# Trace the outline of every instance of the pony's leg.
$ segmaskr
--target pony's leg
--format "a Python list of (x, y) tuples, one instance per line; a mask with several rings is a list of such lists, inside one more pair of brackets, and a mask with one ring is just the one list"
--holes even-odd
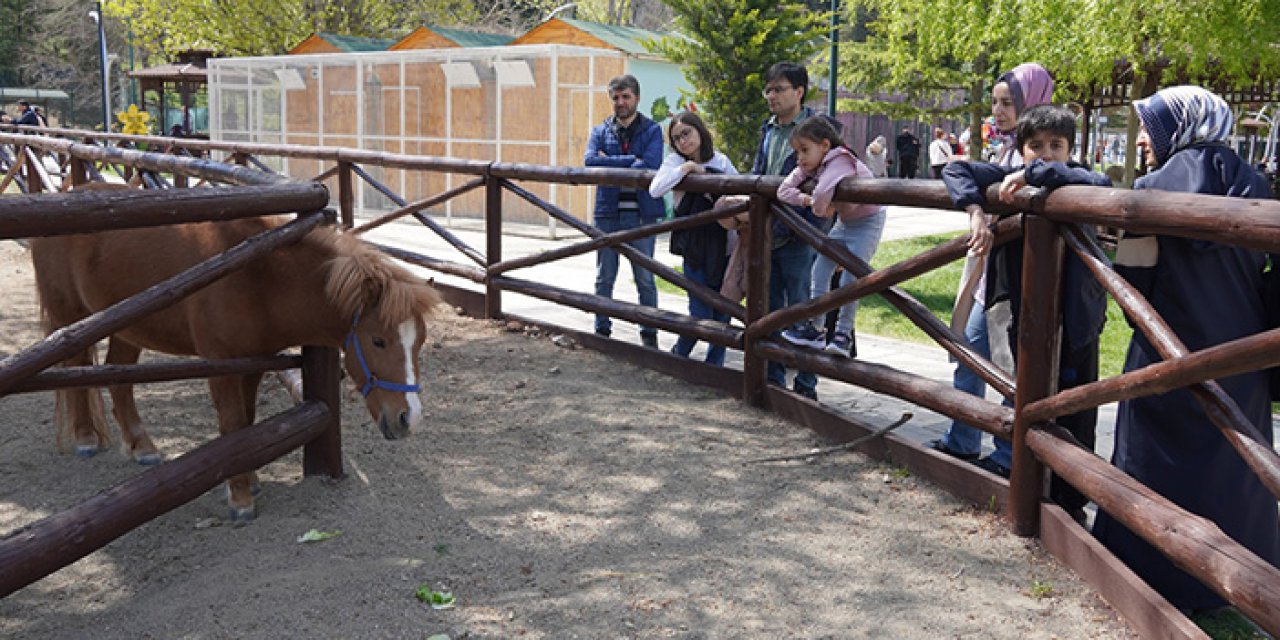
[[(253, 425), (256, 421), (256, 398), (263, 374), (247, 374), (242, 377), (242, 390), (245, 407), (246, 425)], [(247, 473), (250, 479), (249, 488), (252, 496), (257, 496), (261, 491), (261, 486), (256, 471)]]
[[(122, 451), (137, 463), (150, 466), (160, 463), (163, 458), (145, 429), (136, 408), (132, 385), (124, 384), (110, 386), (109, 390), (112, 400), (112, 412), (121, 430), (122, 440)], [(109, 343), (106, 359), (107, 364), (127, 365), (137, 363), (141, 352), (140, 348), (117, 337), (111, 337)]]
[[(218, 417), (220, 433), (224, 435), (232, 433), (251, 424), (253, 419), (255, 395), (247, 392), (251, 389), (256, 390), (260, 375), (249, 376), (224, 376), (209, 379), (209, 386)], [(227, 488), (229, 519), (235, 523), (244, 523), (253, 519), (256, 514), (252, 486), (256, 475), (251, 472), (235, 475), (227, 480)]]
[[(55, 391), (55, 424), (58, 447), (63, 448), (69, 436), (77, 456), (86, 458), (94, 456), (98, 451), (107, 448), (109, 441), (103, 400), (99, 388), (76, 388)], [(90, 347), (64, 362), (64, 366), (89, 366), (94, 364), (94, 347)]]

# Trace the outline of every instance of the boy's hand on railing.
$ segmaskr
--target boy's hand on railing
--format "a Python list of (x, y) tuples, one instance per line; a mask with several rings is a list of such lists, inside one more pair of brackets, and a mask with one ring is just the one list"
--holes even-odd
[(1001, 201), (1007, 204), (1013, 204), (1015, 200), (1015, 193), (1022, 187), (1027, 185), (1025, 174), (1025, 170), (1019, 170), (1006, 176), (1001, 185), (999, 192), (999, 197)]
[(971, 233), (968, 245), (969, 253), (976, 256), (985, 255), (990, 249), (994, 240), (994, 236), (990, 228), (988, 216), (980, 205), (972, 204), (965, 208), (970, 217), (970, 229)]

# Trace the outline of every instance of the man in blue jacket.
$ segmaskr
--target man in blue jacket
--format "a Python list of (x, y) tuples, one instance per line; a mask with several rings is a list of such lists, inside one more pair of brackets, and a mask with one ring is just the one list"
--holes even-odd
[(35, 111), (25, 99), (18, 101), (20, 113), (19, 117), (11, 123), (15, 125), (34, 126), (39, 126), (40, 122)]
[[(814, 115), (813, 110), (802, 105), (807, 92), (808, 76), (804, 66), (787, 62), (774, 64), (766, 73), (764, 94), (771, 116), (761, 127), (760, 139), (751, 170), (753, 174), (788, 176), (797, 166), (796, 154), (790, 144), (790, 136), (799, 122)], [(812, 264), (816, 255), (815, 249), (796, 237), (782, 221), (775, 218), (772, 225), (773, 240), (769, 286), (769, 307), (771, 311), (809, 300)], [(795, 376), (793, 389), (797, 393), (816, 401), (816, 374), (799, 370)], [(786, 387), (786, 368), (779, 363), (769, 361), (767, 368), (769, 383)], [(810, 207), (790, 207), (816, 228), (825, 230), (830, 222), (814, 215)]]
[[(640, 93), (639, 83), (633, 75), (622, 75), (612, 79), (608, 86), (608, 94), (613, 106), (614, 114), (592, 129), (583, 163), (589, 167), (659, 169), (663, 159), (663, 134), (659, 125), (637, 111)], [(665, 214), (662, 200), (652, 198), (646, 189), (600, 185), (597, 189), (594, 216), (594, 225), (603, 232), (611, 233), (655, 223)], [(602, 249), (597, 253), (596, 296), (611, 297), (618, 270), (619, 254), (611, 249)], [(632, 268), (640, 305), (657, 307), (657, 289), (652, 272), (632, 264)], [(650, 236), (627, 243), (652, 258), (655, 248), (655, 236)], [(640, 326), (640, 336), (644, 346), (657, 349), (657, 330), (652, 327)], [(605, 315), (596, 315), (595, 333), (605, 336), (611, 335), (611, 319)]]

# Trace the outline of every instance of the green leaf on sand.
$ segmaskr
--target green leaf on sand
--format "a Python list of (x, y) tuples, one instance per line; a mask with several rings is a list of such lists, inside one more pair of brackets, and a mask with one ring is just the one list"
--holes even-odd
[(342, 531), (339, 530), (331, 532), (323, 532), (316, 529), (311, 529), (297, 538), (298, 543), (320, 542), (342, 535)]

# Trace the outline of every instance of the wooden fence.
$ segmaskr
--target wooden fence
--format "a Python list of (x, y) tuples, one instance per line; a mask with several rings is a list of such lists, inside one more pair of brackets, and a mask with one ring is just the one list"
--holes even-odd
[(115, 365), (48, 369), (144, 316), (161, 309), (277, 248), (299, 240), (316, 227), (329, 221), (323, 210), (330, 197), (322, 184), (294, 182), (262, 172), (200, 160), (47, 141), (66, 160), (58, 174), (67, 184), (85, 181), (91, 162), (117, 163), (145, 171), (165, 171), (242, 186), (158, 191), (95, 191), (35, 195), (54, 185), (40, 155), (10, 134), (0, 134), (10, 160), (5, 182), (14, 177), (33, 195), (0, 197), (0, 240), (200, 221), (216, 221), (275, 213), (302, 212), (297, 220), (251, 238), (223, 253), (60, 331), (41, 342), (0, 361), (0, 396), (73, 387), (164, 381), (302, 368), (303, 401), (295, 408), (244, 429), (217, 438), (169, 462), (142, 473), (71, 508), (24, 527), (0, 539), (0, 598), (9, 594), (97, 550), (128, 531), (199, 496), (231, 476), (251, 471), (304, 446), (304, 473), (342, 476), (339, 430), (339, 369), (337, 349), (305, 346), (301, 355), (153, 364)]
[[(501, 309), (505, 290), (686, 335), (744, 351), (743, 372), (708, 366), (588, 334), (576, 334), (585, 344), (686, 379), (720, 388), (843, 442), (871, 433), (873, 427), (766, 384), (765, 363), (772, 360), (906, 400), (1014, 441), (1014, 463), (1009, 482), (890, 434), (858, 447), (871, 455), (890, 456), (962, 497), (983, 505), (990, 499), (1006, 510), (1014, 533), (1039, 536), (1049, 550), (1096, 586), (1146, 637), (1205, 637), (1198, 629), (1151, 590), (1044, 496), (1046, 472), (1052, 470), (1270, 632), (1280, 635), (1280, 571), (1226, 536), (1212, 523), (1178, 507), (1077, 444), (1051, 421), (1056, 417), (1115, 401), (1189, 386), (1213, 422), (1273, 493), (1280, 497), (1280, 458), (1213, 379), (1280, 365), (1280, 330), (1272, 330), (1190, 354), (1146, 300), (1103, 261), (1101, 250), (1074, 226), (1088, 224), (1223, 242), (1268, 251), (1280, 251), (1280, 202), (1067, 186), (1044, 197), (1023, 194), (1014, 206), (991, 205), (995, 213), (1026, 212), (1022, 224), (1008, 219), (997, 228), (998, 242), (1014, 241), (1025, 228), (1024, 287), (1016, 380), (986, 360), (897, 284), (964, 256), (964, 238), (958, 238), (877, 272), (774, 201), (779, 177), (690, 175), (681, 189), (748, 196), (751, 234), (747, 304), (725, 298), (625, 244), (629, 240), (689, 227), (740, 213), (743, 207), (730, 207), (608, 235), (535, 196), (513, 181), (648, 187), (651, 171), (554, 167), (414, 156), (335, 148), (207, 142), (42, 129), (45, 134), (129, 146), (142, 142), (184, 155), (224, 154), (234, 163), (264, 167), (258, 156), (309, 158), (335, 164), (314, 179), (336, 181), (342, 221), (356, 233), (411, 215), (457, 250), (466, 261), (457, 262), (384, 246), (398, 259), (480, 284), (484, 293), (443, 286), (448, 298), (473, 314), (491, 318), (512, 317)], [(772, 337), (779, 328), (870, 295), (880, 295), (1013, 404), (1012, 409), (958, 392), (949, 385), (882, 365), (795, 349)], [(1060, 313), (1055, 289), (1066, 250), (1075, 251), (1166, 361), (1060, 393), (1055, 392)], [(508, 272), (608, 247), (741, 322), (741, 326), (704, 320), (513, 277)], [(768, 312), (769, 230), (774, 217), (860, 280), (813, 300), (774, 312)], [(587, 240), (537, 255), (503, 259), (502, 193), (513, 194), (587, 235)], [(33, 150), (143, 170), (143, 181), (166, 189), (164, 162), (123, 152), (86, 151), (66, 139), (0, 135), (0, 143), (12, 145), (7, 174), (56, 189), (55, 181), (31, 165)], [(838, 187), (838, 200), (950, 209), (943, 185), (930, 181), (848, 180)], [(483, 186), (486, 195), (484, 251), (471, 247), (421, 211), (460, 194)], [(361, 165), (473, 175), (475, 179), (431, 198), (409, 202), (372, 178)], [(355, 228), (352, 188), (357, 177), (384, 194), (400, 208)], [(74, 162), (58, 161), (72, 181), (78, 176)]]

